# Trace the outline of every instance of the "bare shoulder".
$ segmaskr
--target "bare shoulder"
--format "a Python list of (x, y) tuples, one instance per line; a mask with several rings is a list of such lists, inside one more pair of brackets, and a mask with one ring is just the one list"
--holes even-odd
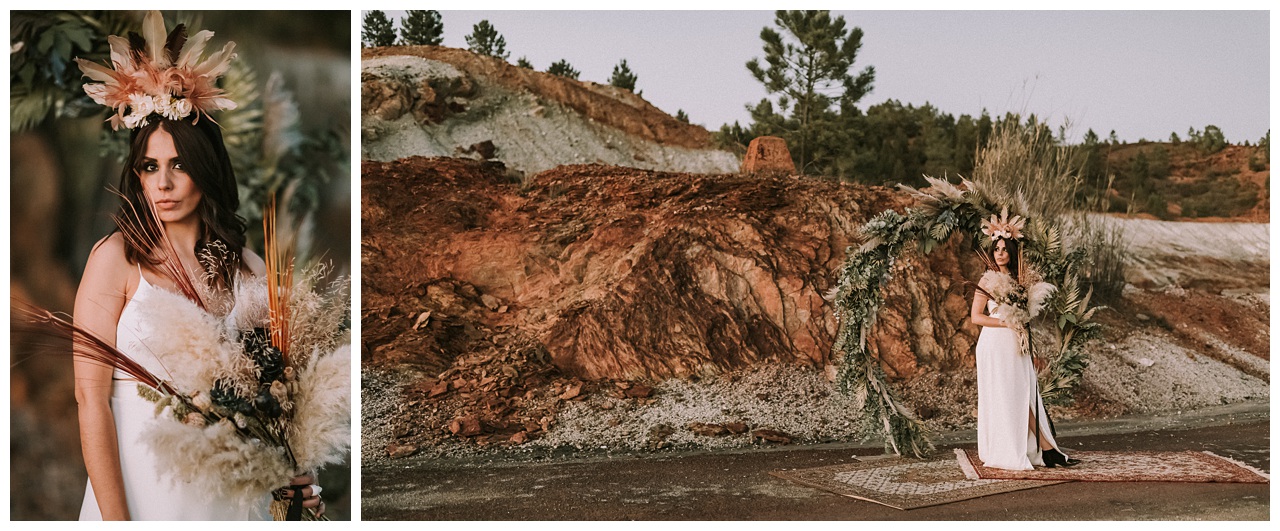
[(242, 250), (242, 255), (245, 266), (255, 275), (261, 276), (266, 274), (266, 268), (264, 260), (247, 247)]
[(89, 276), (92, 272), (94, 276), (110, 278), (121, 277), (127, 277), (131, 270), (126, 254), (126, 245), (122, 233), (116, 232), (100, 240), (94, 244), (85, 266), (85, 275)]
[[(126, 298), (131, 295), (132, 287), (137, 284), (137, 267), (129, 263), (126, 254), (126, 247), (123, 235), (114, 233), (96, 242), (86, 262), (77, 295), (77, 300), (82, 296), (97, 300), (104, 297), (113, 300), (118, 299), (121, 306)], [(98, 305), (105, 304), (99, 301)]]

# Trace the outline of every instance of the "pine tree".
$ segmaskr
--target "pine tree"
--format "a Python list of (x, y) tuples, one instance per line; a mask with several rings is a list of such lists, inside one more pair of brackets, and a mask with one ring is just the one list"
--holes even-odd
[[(795, 149), (797, 166), (802, 172), (811, 169), (810, 164), (822, 147), (815, 144), (822, 131), (837, 127), (841, 115), (856, 115), (856, 109), (852, 106), (872, 89), (875, 76), (874, 67), (868, 66), (855, 76), (851, 74), (864, 33), (857, 26), (847, 30), (843, 16), (832, 19), (828, 11), (779, 11), (774, 14), (777, 29), (766, 27), (761, 30), (767, 68), (763, 67), (758, 59), (753, 58), (746, 65), (751, 74), (777, 97), (777, 104), (783, 120), (781, 133)], [(843, 141), (836, 136), (826, 135), (829, 141), (838, 143)], [(765, 110), (763, 106), (757, 105), (756, 110)]]
[(532, 70), (535, 69), (533, 65), (525, 56), (521, 56), (517, 61), (516, 65), (520, 67), (525, 68)]
[(626, 59), (622, 59), (619, 64), (614, 67), (609, 83), (612, 86), (625, 89), (632, 92), (635, 92), (637, 77), (629, 68)]
[(690, 123), (689, 117), (682, 109), (678, 109), (675, 118), (680, 121), (686, 123)]
[(505, 49), (505, 40), (487, 20), (482, 20), (474, 26), (472, 34), (465, 37), (469, 50), (477, 54), (490, 56), (505, 60), (509, 57), (509, 53)]
[(1203, 152), (1211, 154), (1220, 151), (1226, 147), (1228, 143), (1220, 128), (1215, 125), (1206, 125), (1202, 135), (1198, 143), (1200, 148)]
[(392, 21), (380, 10), (369, 10), (363, 18), (362, 33), (362, 41), (366, 46), (371, 47), (390, 46), (395, 44), (396, 36)]
[(440, 45), (443, 40), (443, 25), (442, 18), (439, 12), (435, 10), (408, 10), (406, 17), (402, 19), (400, 34), (402, 42), (407, 45)]
[(580, 72), (574, 69), (565, 59), (562, 59), (552, 64), (551, 64), (547, 71), (548, 73), (565, 77), (576, 80), (580, 74)]
[(1084, 136), (1083, 141), (1086, 146), (1091, 146), (1096, 145), (1099, 141), (1099, 137), (1090, 127)]

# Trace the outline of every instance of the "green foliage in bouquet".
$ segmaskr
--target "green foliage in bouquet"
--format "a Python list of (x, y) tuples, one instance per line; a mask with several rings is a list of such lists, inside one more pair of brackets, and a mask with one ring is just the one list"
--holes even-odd
[[(917, 206), (901, 214), (892, 209), (874, 216), (860, 230), (865, 243), (850, 252), (833, 293), (840, 327), (833, 349), (843, 357), (838, 382), (842, 391), (855, 397), (864, 409), (864, 418), (870, 427), (879, 427), (886, 439), (886, 448), (899, 455), (926, 456), (933, 448), (919, 420), (902, 404), (888, 384), (878, 359), (867, 349), (867, 339), (883, 302), (882, 287), (890, 278), (894, 263), (913, 247), (921, 256), (929, 253), (957, 233), (980, 236), (982, 221), (1001, 209), (980, 186), (964, 180), (962, 189), (944, 180), (925, 177), (932, 187), (921, 190), (899, 185), (920, 200)], [(1048, 403), (1065, 403), (1087, 363), (1082, 348), (1085, 341), (1098, 335), (1098, 324), (1089, 320), (1098, 308), (1088, 308), (1089, 294), (1080, 297), (1079, 272), (1087, 265), (1083, 248), (1065, 252), (1057, 228), (1032, 218), (1026, 231), (1025, 258), (1043, 274), (1045, 281), (1060, 287), (1047, 303), (1047, 318), (1057, 324), (1059, 348), (1048, 357), (1050, 362), (1041, 376), (1042, 393)], [(985, 238), (977, 238), (984, 248), (990, 244)]]

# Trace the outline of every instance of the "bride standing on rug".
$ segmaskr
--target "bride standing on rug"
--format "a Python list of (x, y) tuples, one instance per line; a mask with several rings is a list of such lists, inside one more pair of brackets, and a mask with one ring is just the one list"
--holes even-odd
[(979, 283), (971, 309), (971, 321), (983, 327), (976, 346), (978, 398), (977, 432), (979, 457), (984, 466), (1012, 470), (1031, 470), (1034, 466), (1072, 466), (1080, 462), (1069, 458), (1059, 450), (1052, 434), (1038, 387), (1036, 372), (1031, 356), (1021, 348), (1018, 334), (997, 310), (998, 304), (986, 294), (993, 292), (993, 284), (1003, 281), (1012, 283), (1019, 278), (1019, 251), (1020, 227), (994, 217), (983, 230), (993, 239), (988, 262), (997, 266), (999, 271), (988, 271)]
[[(166, 41), (160, 13), (152, 11), (144, 19), (143, 47), (112, 35), (112, 69), (79, 60), (87, 76), (104, 84), (85, 84), (87, 94), (115, 109), (111, 124), (131, 128), (130, 149), (119, 185), (122, 203), (116, 230), (93, 246), (75, 298), (74, 323), (105, 340), (155, 374), (166, 374), (164, 367), (145, 346), (148, 337), (160, 332), (139, 313), (160, 290), (180, 292), (181, 276), (164, 267), (160, 248), (144, 246), (123, 234), (146, 230), (130, 211), (159, 222), (188, 278), (205, 283), (215, 297), (228, 297), (240, 274), (263, 275), (264, 261), (245, 247), (245, 221), (235, 214), (239, 204), (236, 179), (218, 126), (206, 113), (235, 106), (213, 83), (233, 57), (233, 42), (203, 63), (199, 55), (213, 32), (198, 32), (186, 48), (185, 29), (180, 25)], [(138, 438), (148, 422), (155, 422), (155, 405), (138, 395), (137, 384), (122, 371), (77, 357), (74, 368), (82, 450), (89, 478), (80, 516), (81, 520), (238, 520), (271, 519), (269, 491), (250, 503), (214, 494), (207, 487), (174, 480), (157, 467), (156, 458)], [(305, 507), (324, 510), (311, 474), (295, 477), (290, 486), (301, 487)], [(213, 261), (204, 253), (216, 248), (232, 250), (225, 259)]]

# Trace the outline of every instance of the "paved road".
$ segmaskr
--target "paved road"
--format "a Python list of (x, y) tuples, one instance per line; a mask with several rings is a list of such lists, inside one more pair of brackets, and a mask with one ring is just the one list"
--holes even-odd
[[(733, 451), (665, 453), (555, 460), (547, 462), (517, 462), (489, 459), (447, 460), (402, 460), (366, 465), (362, 478), (363, 520), (622, 520), (1265, 520), (1269, 518), (1269, 484), (1135, 483), (1067, 483), (907, 511), (902, 511), (801, 486), (768, 476), (770, 470), (839, 464), (855, 456), (865, 460), (881, 455), (879, 447), (827, 445)], [(1065, 448), (1091, 450), (1210, 450), (1269, 472), (1269, 405), (1246, 404), (1171, 416), (1121, 419), (1059, 426), (1059, 441)], [(958, 432), (940, 438), (940, 452), (956, 446), (972, 446), (972, 432)]]

